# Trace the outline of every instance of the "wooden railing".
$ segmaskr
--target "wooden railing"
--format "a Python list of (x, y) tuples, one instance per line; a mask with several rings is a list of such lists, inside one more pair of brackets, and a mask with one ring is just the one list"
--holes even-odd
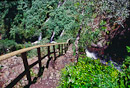
[[(26, 75), (28, 82), (28, 84), (31, 84), (32, 80), (31, 81), (30, 69), (37, 64), (39, 64), (39, 69), (43, 68), (42, 67), (41, 60), (45, 58), (46, 57), (50, 58), (49, 59), (50, 62), (51, 57), (49, 56), (52, 54), (54, 54), (54, 60), (56, 60), (56, 53), (59, 53), (59, 55), (63, 54), (63, 52), (67, 53), (66, 52), (70, 43), (70, 39), (68, 40), (67, 41), (67, 42), (60, 43), (56, 43), (43, 45), (39, 45), (27, 48), (26, 48), (16, 51), (10, 53), (0, 56), (0, 63), (3, 59), (4, 60), (16, 55), (21, 54), (21, 55), (23, 62), (25, 70), (15, 79), (8, 85), (7, 86), (6, 88), (11, 88)], [(32, 49), (37, 49), (38, 59), (38, 60), (30, 65), (28, 64), (27, 57), (27, 52), (31, 50), (34, 50)], [(47, 47), (47, 55), (46, 55), (42, 57), (41, 56), (41, 52), (40, 48), (42, 47)], [(56, 44), (58, 47), (58, 52), (56, 52), (56, 46), (55, 48)], [(51, 47), (53, 48), (53, 52), (50, 51), (50, 47)], [(49, 63), (46, 65), (46, 68), (48, 68), (48, 65)], [(41, 71), (40, 69), (39, 71)]]

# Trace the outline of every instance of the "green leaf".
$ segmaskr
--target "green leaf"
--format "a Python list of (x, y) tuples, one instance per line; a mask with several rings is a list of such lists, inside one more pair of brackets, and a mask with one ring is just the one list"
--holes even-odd
[(102, 26), (106, 24), (106, 21), (101, 20), (100, 25)]
[(130, 46), (126, 46), (128, 52), (130, 52)]

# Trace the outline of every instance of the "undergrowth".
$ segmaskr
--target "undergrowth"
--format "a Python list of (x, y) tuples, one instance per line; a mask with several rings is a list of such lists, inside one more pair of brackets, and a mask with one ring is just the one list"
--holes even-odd
[(129, 83), (129, 79), (128, 76), (125, 72), (121, 72), (117, 70), (112, 67), (106, 65), (106, 66), (101, 64), (100, 61), (101, 60), (93, 60), (89, 58), (85, 57), (81, 58), (80, 56), (79, 61), (77, 65), (72, 65), (72, 64), (68, 66), (66, 66), (63, 70), (62, 68), (61, 75), (62, 75), (61, 78), (60, 83), (58, 87), (59, 88), (126, 88), (130, 87)]

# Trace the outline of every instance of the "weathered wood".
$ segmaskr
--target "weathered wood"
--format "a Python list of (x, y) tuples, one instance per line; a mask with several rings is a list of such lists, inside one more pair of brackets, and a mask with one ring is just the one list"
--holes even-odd
[(50, 46), (46, 47), (49, 49), (47, 49), (48, 51), (48, 57), (50, 60)]
[(68, 39), (66, 43), (68, 44), (69, 43), (71, 39)]
[[(56, 51), (55, 46), (58, 45), (59, 53), (60, 55), (62, 50), (62, 52), (63, 54), (63, 50), (66, 50), (65, 47), (66, 49), (65, 45), (69, 45), (68, 44), (70, 40), (67, 40), (67, 42), (63, 43), (48, 44), (44, 45), (39, 45), (32, 47), (26, 48), (16, 51), (15, 51), (11, 53), (0, 56), (0, 61), (4, 60), (8, 58), (16, 55), (21, 54), (21, 58), (22, 57), (25, 70), (22, 74), (21, 76), (21, 74), (17, 77), (19, 78), (14, 79), (14, 81), (10, 83), (7, 87), (13, 86), (12, 87), (17, 83), (14, 82), (17, 82), (26, 74), (28, 82), (29, 82), (29, 85), (32, 81), (31, 80), (30, 69), (35, 65), (38, 63), (39, 63), (39, 68), (41, 68), (42, 67), (41, 60), (47, 56), (48, 56), (49, 60), (47, 62), (49, 66), (49, 63), (51, 59), (50, 55), (53, 53), (54, 53), (54, 60), (56, 60)], [(27, 57), (27, 51), (29, 51), (33, 49), (37, 49), (38, 56), (38, 60), (32, 64), (30, 65), (28, 64)], [(40, 47), (47, 47), (48, 48), (47, 51), (48, 49), (48, 54), (46, 55), (42, 58), (41, 59), (41, 54)], [(53, 46), (53, 51), (55, 52), (50, 52), (50, 46)], [(60, 44), (62, 47), (62, 49), (61, 49)], [(63, 49), (63, 45), (64, 43), (64, 47)]]
[(31, 77), (29, 69), (29, 67), (27, 59), (27, 53), (26, 52), (21, 54), (23, 61), (26, 74), (28, 82), (29, 83), (31, 83)]
[(66, 47), (64, 43), (64, 53), (66, 53)]
[(69, 46), (69, 42), (67, 45), (67, 49)]
[(62, 51), (62, 55), (63, 53), (63, 48), (64, 50), (63, 45), (62, 43), (61, 47), (62, 49), (61, 48)]
[(60, 51), (60, 43), (58, 46), (59, 52), (59, 56), (61, 54)]
[(66, 44), (66, 52), (68, 49), (68, 44)]
[(64, 46), (64, 50), (66, 54), (67, 48), (66, 44), (65, 43)]
[(40, 69), (42, 67), (41, 62), (41, 53), (40, 48), (37, 48), (38, 57), (39, 67)]
[(66, 44), (64, 44), (64, 51), (66, 54)]
[(53, 44), (53, 48), (54, 56), (54, 62), (56, 60), (56, 56), (55, 47)]
[(48, 60), (46, 66), (47, 69), (49, 67), (49, 63), (51, 59), (50, 54), (50, 46), (47, 47), (48, 56)]
[(53, 44), (39, 45), (31, 47), (18, 50), (4, 55), (0, 56), (0, 61), (4, 60), (16, 55), (29, 51), (33, 49), (37, 49), (37, 48), (50, 46), (62, 44), (67, 44), (67, 42), (63, 42), (65, 43), (57, 43)]

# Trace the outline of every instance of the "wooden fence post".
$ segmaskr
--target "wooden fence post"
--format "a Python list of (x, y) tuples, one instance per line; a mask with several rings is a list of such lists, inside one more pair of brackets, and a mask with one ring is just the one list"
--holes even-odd
[(70, 43), (67, 43), (66, 48), (68, 51), (69, 44)]
[(31, 82), (31, 77), (29, 69), (29, 67), (27, 59), (27, 53), (25, 52), (21, 54), (23, 61), (26, 74), (29, 85)]
[(40, 69), (42, 67), (41, 62), (41, 53), (40, 48), (37, 48), (38, 57), (39, 67)]
[(69, 40), (68, 42), (69, 46), (71, 43)]
[(69, 46), (69, 43), (67, 43), (67, 50)]
[(50, 46), (48, 46), (48, 57), (50, 60)]
[(64, 44), (62, 44), (62, 55), (64, 52)]
[(62, 53), (63, 55), (63, 43), (61, 46)]
[(66, 55), (66, 44), (64, 44), (64, 51)]
[(58, 45), (59, 53), (60, 56), (60, 45)]
[(64, 46), (64, 50), (66, 54), (67, 48), (66, 44), (65, 43)]
[(53, 45), (54, 57), (54, 62), (56, 59), (56, 54), (55, 49), (55, 45)]
[(49, 63), (51, 59), (50, 56), (50, 46), (47, 47), (48, 53), (48, 60), (46, 66), (47, 69), (49, 67)]

